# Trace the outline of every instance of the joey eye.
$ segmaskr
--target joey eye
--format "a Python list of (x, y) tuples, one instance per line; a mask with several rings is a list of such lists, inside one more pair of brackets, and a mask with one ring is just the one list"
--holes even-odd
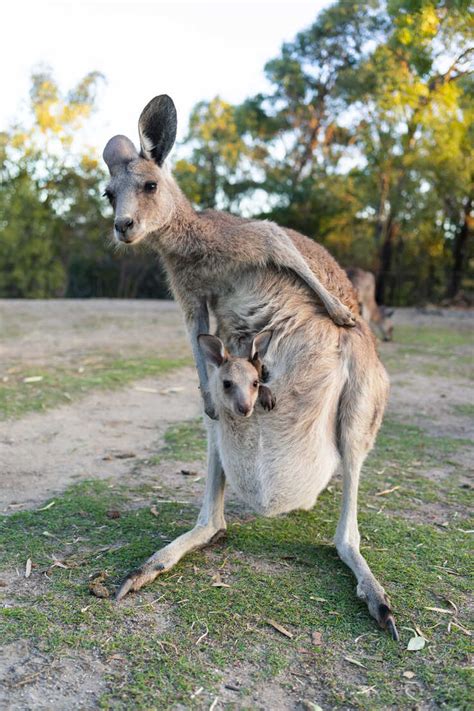
[(231, 388), (232, 384), (232, 382), (228, 380), (223, 380), (223, 386), (224, 390), (228, 390)]
[(256, 379), (253, 383), (253, 387), (256, 388), (258, 387), (259, 383), (258, 379), (257, 381)]
[(157, 183), (153, 181), (146, 181), (144, 185), (144, 191), (148, 193), (152, 193), (156, 191), (157, 185)]

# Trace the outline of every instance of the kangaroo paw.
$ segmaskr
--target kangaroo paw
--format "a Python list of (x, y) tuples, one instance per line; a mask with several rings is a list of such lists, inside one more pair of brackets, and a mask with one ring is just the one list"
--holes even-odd
[(328, 313), (331, 318), (337, 325), (342, 326), (346, 326), (351, 327), (355, 326), (356, 322), (355, 317), (349, 308), (340, 303), (335, 305), (328, 309)]

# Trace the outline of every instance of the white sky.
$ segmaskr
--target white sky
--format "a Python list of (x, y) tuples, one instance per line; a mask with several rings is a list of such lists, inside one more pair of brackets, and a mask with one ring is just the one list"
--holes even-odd
[(102, 91), (98, 109), (83, 139), (100, 150), (111, 135), (122, 132), (137, 142), (136, 126), (139, 114), (146, 103), (156, 94), (169, 93), (177, 105), (179, 121), (179, 139), (184, 136), (190, 110), (197, 101), (219, 95), (232, 103), (265, 89), (263, 66), (267, 60), (277, 55), (283, 41), (292, 39), (297, 32), (311, 24), (321, 8), (330, 4), (329, 0), (215, 0), (211, 2), (147, 0), (16, 0), (5, 5), (2, 16), (2, 40), (0, 44), (0, 65), (2, 69), (2, 100), (0, 106), (0, 129), (5, 128), (18, 116), (27, 103), (31, 68), (38, 63), (50, 64), (63, 90), (68, 90), (90, 70), (100, 70), (108, 80)]

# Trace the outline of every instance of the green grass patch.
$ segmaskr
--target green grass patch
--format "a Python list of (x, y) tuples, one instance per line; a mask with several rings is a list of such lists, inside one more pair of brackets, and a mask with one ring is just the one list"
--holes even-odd
[[(316, 700), (325, 708), (398, 708), (408, 689), (415, 704), (467, 710), (471, 697), (467, 668), (470, 639), (458, 628), (447, 629), (452, 617), (426, 608), (452, 609), (449, 599), (459, 608), (458, 622), (469, 627), (468, 602), (470, 592), (468, 520), (458, 519), (446, 528), (416, 523), (404, 517), (409, 487), (431, 463), (449, 456), (467, 443), (447, 438), (431, 438), (415, 427), (392, 421), (386, 423), (364, 474), (362, 501), (382, 503), (374, 494), (393, 479), (402, 487), (384, 500), (391, 508), (387, 516), (363, 507), (360, 517), (363, 553), (390, 595), (403, 640), (399, 646), (378, 630), (355, 593), (355, 580), (338, 558), (331, 542), (341, 504), (338, 485), (325, 492), (314, 509), (272, 519), (230, 517), (227, 542), (190, 555), (171, 572), (120, 605), (88, 595), (88, 577), (104, 569), (110, 574), (107, 583), (112, 590), (126, 573), (156, 550), (192, 526), (198, 512), (193, 505), (162, 503), (152, 488), (140, 485), (139, 494), (147, 498), (146, 505), (136, 509), (135, 491), (105, 482), (87, 482), (70, 488), (49, 509), (18, 513), (0, 520), (0, 578), (4, 578), (31, 558), (35, 566), (30, 580), (0, 591), (11, 605), (0, 610), (0, 631), (3, 642), (26, 637), (52, 657), (89, 650), (105, 661), (118, 656), (120, 664), (108, 663), (107, 688), (101, 699), (102, 708), (201, 708), (211, 703), (221, 682), (232, 681), (232, 670), (243, 664), (251, 671), (249, 685), (236, 697), (243, 708), (251, 708), (255, 686), (283, 673), (288, 680), (292, 673), (317, 676)], [(195, 458), (203, 454), (203, 426), (194, 421), (173, 425), (165, 438), (166, 457)], [(405, 648), (416, 623), (430, 640), (423, 650), (409, 653)], [(274, 619), (293, 633), (292, 640), (280, 635), (266, 621)], [(431, 490), (417, 488), (420, 508), (429, 504)], [(310, 637), (314, 630), (321, 632), (323, 644), (315, 648)], [(409, 684), (402, 672), (414, 671), (416, 683)], [(112, 519), (106, 515), (111, 508), (120, 511), (120, 517)], [(382, 463), (399, 467), (379, 474)], [(217, 574), (228, 587), (213, 587)], [(192, 699), (193, 691), (202, 686), (203, 694)], [(354, 666), (347, 658), (360, 662), (364, 667)], [(52, 565), (56, 558), (67, 568)]]
[(148, 463), (156, 465), (165, 460), (172, 461), (193, 461), (202, 459), (206, 456), (207, 444), (206, 433), (201, 418), (193, 420), (184, 421), (171, 425), (167, 430), (164, 437), (164, 444), (158, 453), (148, 459)]
[[(80, 361), (74, 367), (63, 367), (51, 368), (22, 366), (7, 375), (7, 380), (0, 383), (0, 419), (17, 418), (29, 412), (42, 411), (70, 401), (93, 390), (102, 389), (116, 389), (141, 378), (161, 376), (177, 368), (190, 364), (190, 359), (144, 358), (129, 359), (123, 358), (110, 359), (103, 357), (92, 359), (88, 357), (84, 366)], [(27, 382), (24, 380), (33, 377), (40, 377), (41, 381)]]

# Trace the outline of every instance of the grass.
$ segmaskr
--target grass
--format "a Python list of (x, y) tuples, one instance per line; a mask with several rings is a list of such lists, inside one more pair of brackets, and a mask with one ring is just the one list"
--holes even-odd
[[(226, 543), (190, 555), (173, 571), (121, 605), (89, 596), (88, 579), (94, 573), (107, 570), (111, 589), (129, 571), (152, 552), (193, 525), (197, 511), (193, 505), (161, 503), (152, 488), (138, 490), (148, 498), (147, 507), (136, 508), (135, 491), (102, 482), (85, 482), (69, 489), (48, 509), (18, 513), (0, 520), (0, 577), (10, 578), (15, 568), (22, 572), (28, 556), (34, 563), (32, 578), (14, 582), (7, 594), (10, 606), (0, 610), (0, 632), (4, 642), (27, 637), (52, 659), (68, 653), (94, 655), (107, 665), (107, 687), (101, 698), (101, 708), (208, 708), (223, 682), (231, 682), (243, 667), (250, 675), (244, 689), (235, 695), (240, 708), (253, 708), (251, 690), (276, 678), (293, 686), (299, 675), (307, 680), (304, 693), (324, 708), (401, 708), (416, 705), (468, 710), (472, 698), (467, 667), (470, 639), (458, 628), (446, 629), (453, 616), (425, 609), (430, 606), (454, 611), (447, 599), (459, 608), (459, 623), (468, 626), (469, 572), (469, 522), (455, 517), (443, 528), (407, 520), (403, 513), (414, 469), (420, 481), (427, 466), (450, 456), (466, 442), (428, 437), (417, 428), (393, 421), (386, 424), (364, 476), (363, 504), (382, 503), (374, 494), (391, 481), (391, 471), (380, 475), (380, 461), (398, 462), (399, 489), (384, 500), (391, 506), (387, 516), (363, 507), (360, 519), (363, 549), (371, 567), (389, 591), (403, 639), (399, 646), (378, 630), (354, 592), (355, 582), (331, 546), (340, 500), (338, 484), (326, 491), (312, 512), (299, 512), (274, 519), (241, 519), (233, 510)], [(169, 429), (160, 456), (185, 461), (203, 457), (203, 431), (197, 422), (180, 423)], [(429, 642), (420, 652), (407, 652), (406, 645), (416, 624)], [(274, 619), (293, 634), (292, 639), (280, 635), (266, 620)], [(322, 632), (322, 645), (312, 645), (311, 632)], [(112, 519), (106, 515), (111, 508), (120, 511), (120, 518)], [(433, 482), (433, 492), (443, 498), (446, 492)], [(217, 574), (228, 587), (213, 587)], [(412, 670), (416, 676), (410, 682), (402, 674)], [(56, 557), (66, 568), (51, 566)], [(152, 504), (158, 511), (158, 518), (149, 511)], [(204, 691), (192, 699), (193, 693), (202, 686)]]
[(463, 378), (469, 380), (474, 380), (473, 354), (474, 350), (474, 336), (468, 331), (456, 331), (448, 327), (438, 327), (417, 326), (405, 324), (396, 327), (395, 341), (388, 345), (383, 345), (381, 349), (381, 355), (384, 362), (390, 372), (415, 372), (428, 376), (434, 376), (448, 378)]
[[(102, 389), (117, 389), (135, 380), (148, 377), (157, 377), (190, 363), (186, 358), (174, 359), (145, 357), (132, 359), (118, 358), (112, 359), (101, 355), (96, 358), (87, 358), (82, 365), (80, 361), (73, 367), (25, 367), (13, 368), (5, 375), (6, 381), (0, 382), (0, 419), (18, 418), (29, 412), (42, 411), (70, 401), (93, 390)], [(24, 382), (25, 378), (40, 377), (41, 381), (31, 382)]]
[(474, 404), (468, 403), (458, 404), (453, 406), (453, 410), (455, 414), (468, 417), (474, 417)]
[(178, 461), (192, 461), (204, 458), (206, 453), (207, 445), (206, 434), (200, 419), (185, 421), (177, 423), (169, 427), (164, 436), (164, 444), (157, 454), (148, 458), (148, 463), (155, 465), (160, 463), (165, 460)]

